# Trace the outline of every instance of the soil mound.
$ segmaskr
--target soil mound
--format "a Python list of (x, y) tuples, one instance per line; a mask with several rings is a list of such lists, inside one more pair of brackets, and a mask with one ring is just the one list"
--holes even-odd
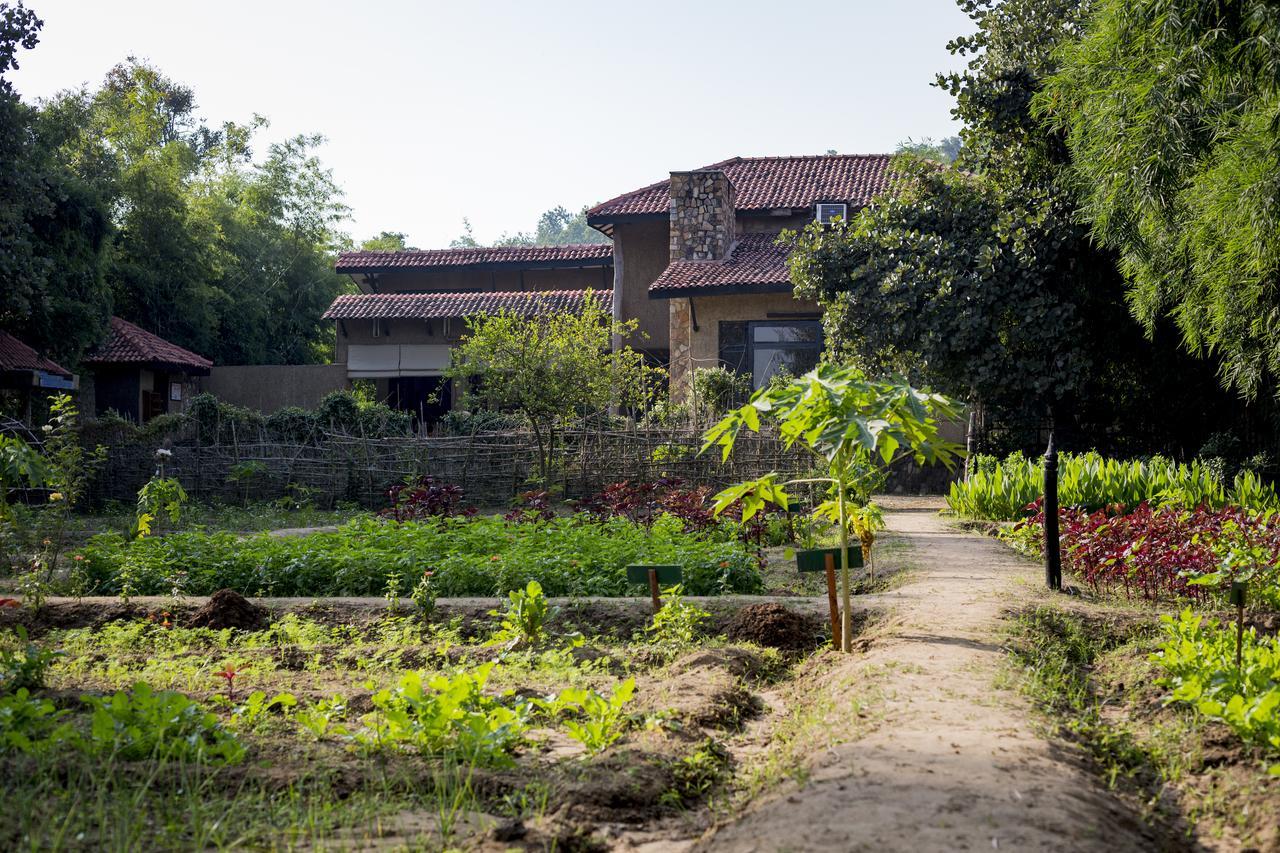
[(733, 642), (750, 642), (763, 646), (792, 651), (810, 650), (822, 642), (822, 633), (818, 622), (814, 618), (788, 609), (782, 604), (774, 602), (749, 605), (737, 611), (726, 626), (727, 638)]
[(255, 630), (264, 627), (267, 621), (267, 615), (264, 609), (252, 604), (240, 594), (230, 589), (224, 589), (216, 592), (211, 596), (207, 603), (193, 614), (187, 624), (191, 627), (200, 627), (220, 630), (230, 628), (245, 630)]

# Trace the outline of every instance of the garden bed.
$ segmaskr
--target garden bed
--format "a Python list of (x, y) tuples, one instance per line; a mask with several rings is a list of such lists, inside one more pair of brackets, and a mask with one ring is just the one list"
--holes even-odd
[[(781, 690), (794, 676), (825, 666), (823, 622), (804, 601), (792, 602), (793, 628), (777, 649), (723, 639), (720, 627), (733, 625), (742, 602), (721, 599), (690, 635), (654, 633), (647, 601), (580, 602), (562, 607), (536, 644), (520, 645), (483, 611), (494, 603), (442, 601), (430, 621), (387, 613), (387, 602), (247, 602), (263, 609), (260, 630), (184, 628), (204, 600), (158, 610), (156, 602), (51, 601), (40, 616), (5, 608), (3, 622), (30, 625), (40, 648), (60, 651), (29, 698), (49, 702), (83, 741), (0, 755), (0, 792), (11, 806), (0, 830), (3, 846), (164, 848), (322, 845), (556, 849), (569, 850), (694, 839), (711, 822), (710, 802), (732, 790), (740, 761), (734, 744), (749, 723), (755, 739), (780, 710), (760, 695)], [(143, 757), (97, 746), (84, 696), (109, 698), (139, 682), (188, 697), (212, 714), (206, 740), (230, 736), (242, 753), (234, 762), (154, 750)], [(465, 752), (466, 737), (408, 740), (391, 724), (415, 672), (424, 680), (479, 678), (473, 711), (491, 723), (510, 711), (520, 718), (509, 730), (487, 729), (483, 750)], [(575, 735), (573, 726), (597, 723), (588, 694), (618, 707), (602, 733)]]

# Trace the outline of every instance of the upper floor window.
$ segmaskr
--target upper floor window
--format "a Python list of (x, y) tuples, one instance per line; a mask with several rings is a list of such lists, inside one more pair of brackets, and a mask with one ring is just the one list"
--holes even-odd
[(817, 222), (825, 224), (830, 222), (837, 218), (847, 221), (847, 204), (841, 203), (817, 203), (815, 218)]

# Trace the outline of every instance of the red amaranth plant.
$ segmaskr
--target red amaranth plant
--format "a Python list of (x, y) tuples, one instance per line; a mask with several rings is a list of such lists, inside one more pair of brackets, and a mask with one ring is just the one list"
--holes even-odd
[[(1203, 601), (1211, 594), (1211, 587), (1192, 583), (1195, 578), (1221, 572), (1221, 581), (1214, 586), (1228, 585), (1242, 569), (1230, 555), (1246, 542), (1264, 554), (1263, 563), (1273, 571), (1280, 559), (1280, 517), (1273, 514), (1252, 514), (1238, 507), (1187, 510), (1169, 506), (1156, 509), (1144, 502), (1125, 515), (1113, 507), (1091, 513), (1069, 508), (1060, 509), (1062, 561), (1096, 593), (1134, 595), (1149, 600), (1181, 598)], [(1043, 525), (1043, 510), (1036, 505), (1037, 513), (1024, 524)]]
[(424, 476), (411, 483), (392, 486), (386, 493), (391, 506), (380, 511), (380, 515), (398, 521), (409, 521), (432, 517), (472, 516), (478, 511), (474, 506), (461, 507), (464, 495), (462, 488), (455, 485), (438, 485), (431, 476)]

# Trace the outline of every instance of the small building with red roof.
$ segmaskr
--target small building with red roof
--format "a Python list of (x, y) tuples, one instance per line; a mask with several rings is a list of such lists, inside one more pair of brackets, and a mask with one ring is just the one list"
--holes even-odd
[(31, 422), (33, 397), (75, 390), (78, 386), (78, 378), (67, 369), (40, 354), (34, 349), (9, 333), (0, 332), (0, 393), (16, 398), (14, 406), (8, 406), (27, 423)]
[(213, 365), (211, 360), (172, 343), (124, 319), (112, 316), (107, 335), (101, 346), (81, 362), (91, 371), (95, 414), (102, 415), (111, 411), (138, 423), (144, 423), (161, 414), (182, 411), (192, 392), (192, 377), (208, 376)]

